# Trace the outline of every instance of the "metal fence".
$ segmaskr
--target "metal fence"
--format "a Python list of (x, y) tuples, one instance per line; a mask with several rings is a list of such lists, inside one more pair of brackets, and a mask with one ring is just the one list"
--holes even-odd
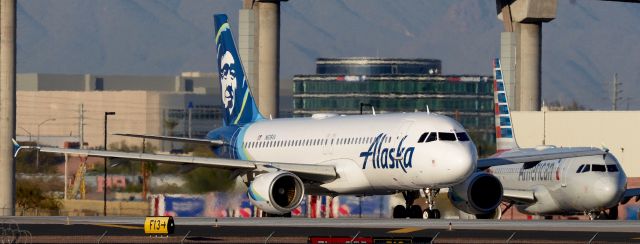
[(6, 222), (0, 222), (0, 243), (32, 243), (33, 238), (31, 232), (24, 230), (20, 229), (20, 226), (14, 221), (10, 221)]

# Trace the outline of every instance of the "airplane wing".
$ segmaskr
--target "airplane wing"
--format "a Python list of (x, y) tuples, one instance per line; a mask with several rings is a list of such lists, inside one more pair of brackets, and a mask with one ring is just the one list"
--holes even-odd
[(626, 189), (622, 198), (623, 199), (621, 202), (622, 204), (626, 204), (631, 198), (636, 197), (635, 200), (636, 202), (640, 201), (640, 188), (634, 188), (632, 189)]
[(503, 192), (503, 199), (509, 201), (523, 203), (530, 203), (535, 202), (535, 196), (533, 191), (518, 190), (514, 190), (504, 189)]
[(606, 152), (599, 148), (583, 147), (577, 147), (575, 148), (548, 148), (540, 150), (535, 149), (523, 150), (519, 150), (514, 152), (510, 152), (489, 158), (479, 159), (477, 165), (478, 169), (483, 170), (493, 166), (540, 161), (547, 160), (561, 159), (564, 158), (600, 155), (606, 154)]
[(120, 133), (114, 133), (113, 135), (123, 136), (128, 137), (132, 137), (150, 139), (170, 141), (199, 144), (203, 144), (217, 147), (218, 146), (222, 146), (224, 141), (220, 140), (215, 140), (195, 138), (174, 137), (170, 136), (145, 135), (138, 134)]
[(334, 166), (328, 165), (316, 165), (289, 163), (277, 163), (216, 158), (169, 155), (162, 155), (146, 153), (121, 152), (97, 150), (71, 149), (47, 147), (34, 148), (43, 152), (70, 154), (74, 154), (86, 156), (140, 160), (164, 163), (182, 165), (188, 164), (197, 166), (217, 168), (244, 171), (250, 172), (251, 171), (263, 172), (271, 170), (280, 170), (292, 172), (304, 180), (324, 183), (332, 181), (338, 177)]

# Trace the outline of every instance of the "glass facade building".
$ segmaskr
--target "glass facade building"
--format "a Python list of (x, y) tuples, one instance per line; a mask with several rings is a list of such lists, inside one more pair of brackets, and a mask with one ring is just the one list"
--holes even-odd
[[(414, 59), (347, 58), (343, 59), (317, 59), (317, 74), (309, 75), (296, 75), (293, 79), (293, 115), (299, 117), (320, 113), (359, 114), (363, 105), (374, 106), (376, 113), (427, 111), (436, 112), (457, 119), (469, 132), (482, 151), (489, 150), (495, 145), (494, 126), (493, 85), (492, 76), (472, 75), (440, 75), (441, 61), (431, 59)], [(370, 111), (370, 107), (365, 107), (365, 111)]]
[(440, 74), (441, 68), (441, 61), (436, 59), (404, 59), (382, 58), (368, 58), (364, 57), (360, 58), (356, 57), (357, 58), (321, 58), (316, 61), (316, 73), (319, 74), (356, 75), (374, 75), (397, 74), (429, 74), (433, 75)]

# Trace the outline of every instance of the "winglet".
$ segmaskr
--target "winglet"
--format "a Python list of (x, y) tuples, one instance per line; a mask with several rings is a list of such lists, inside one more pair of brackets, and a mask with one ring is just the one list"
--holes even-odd
[(13, 153), (14, 152), (13, 156), (14, 158), (18, 156), (17, 155), (22, 148), (14, 138), (12, 138), (12, 142), (14, 147)]

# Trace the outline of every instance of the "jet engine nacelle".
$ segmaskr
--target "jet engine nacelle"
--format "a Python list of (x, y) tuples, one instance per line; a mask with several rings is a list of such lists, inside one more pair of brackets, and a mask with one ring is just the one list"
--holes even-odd
[(283, 214), (288, 213), (300, 205), (304, 195), (304, 186), (300, 178), (291, 172), (283, 171), (278, 171), (276, 172), (266, 173), (258, 175), (251, 183), (248, 190), (248, 196), (252, 204), (258, 207), (264, 211), (271, 214)]
[(467, 213), (478, 215), (485, 215), (494, 214), (496, 210), (499, 206), (502, 200), (503, 190), (502, 185), (498, 179), (493, 175), (482, 172), (476, 172), (469, 177), (463, 182), (450, 188), (448, 194), (449, 199), (455, 207)]

